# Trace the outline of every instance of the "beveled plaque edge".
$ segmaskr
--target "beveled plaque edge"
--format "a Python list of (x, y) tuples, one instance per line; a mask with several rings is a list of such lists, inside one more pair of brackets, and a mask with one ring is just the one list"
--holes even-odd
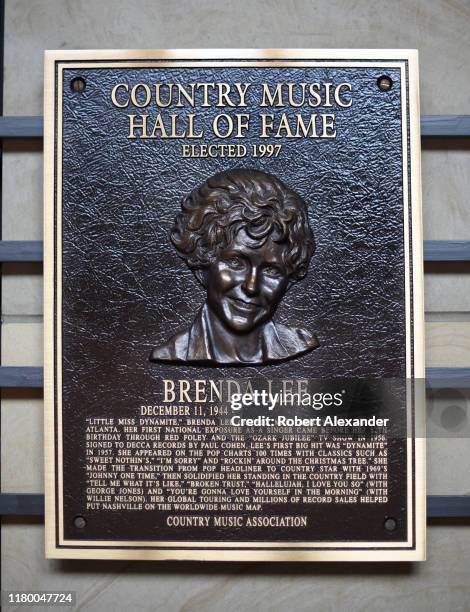
[[(54, 275), (55, 241), (54, 222), (55, 184), (55, 113), (56, 93), (55, 70), (57, 62), (104, 61), (134, 60), (139, 63), (157, 59), (171, 61), (212, 60), (217, 64), (224, 60), (234, 60), (233, 66), (239, 64), (238, 60), (266, 61), (270, 65), (289, 63), (293, 59), (309, 61), (322, 60), (347, 60), (351, 62), (369, 60), (373, 63), (407, 60), (409, 70), (407, 83), (409, 122), (411, 185), (412, 249), (413, 265), (411, 269), (413, 285), (414, 357), (415, 378), (424, 378), (423, 230), (422, 225), (419, 102), (418, 73), (418, 51), (413, 49), (184, 49), (146, 50), (45, 50), (44, 129), (44, 429), (45, 451), (45, 558), (80, 559), (179, 560), (235, 561), (416, 561), (425, 560), (426, 519), (425, 460), (425, 437), (414, 439), (414, 454), (415, 482), (411, 485), (408, 472), (408, 485), (414, 505), (415, 547), (389, 550), (393, 545), (389, 541), (383, 549), (380, 542), (352, 544), (358, 548), (362, 544), (369, 544), (369, 550), (353, 550), (340, 547), (333, 550), (306, 550), (299, 546), (295, 549), (283, 550), (259, 550), (267, 543), (258, 543), (250, 550), (240, 550), (245, 543), (225, 542), (228, 550), (204, 549), (183, 550), (183, 543), (171, 550), (139, 549), (122, 547), (112, 548), (85, 548), (85, 542), (77, 542), (73, 548), (56, 545), (58, 538), (56, 509), (55, 456), (55, 407), (54, 389), (56, 384), (54, 366)], [(416, 406), (415, 420), (419, 423), (420, 431), (424, 432), (425, 408), (421, 403)], [(272, 543), (273, 547), (289, 547), (284, 543)], [(407, 125), (402, 125), (403, 133), (408, 136)], [(156, 542), (148, 542), (148, 546), (157, 546)]]

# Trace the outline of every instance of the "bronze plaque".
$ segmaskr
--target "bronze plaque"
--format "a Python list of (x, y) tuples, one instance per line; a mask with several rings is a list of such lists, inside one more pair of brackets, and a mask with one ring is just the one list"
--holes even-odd
[(55, 558), (315, 561), (322, 560), (423, 560), (425, 552), (425, 474), (422, 391), (424, 371), (422, 247), (417, 52), (398, 50), (275, 50), (56, 51), (46, 52), (45, 135), (45, 331), (46, 555)]

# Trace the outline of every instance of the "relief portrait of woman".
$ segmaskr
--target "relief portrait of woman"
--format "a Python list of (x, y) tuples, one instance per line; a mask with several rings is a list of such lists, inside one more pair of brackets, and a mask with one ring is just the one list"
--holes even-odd
[(150, 356), (151, 362), (211, 362), (216, 365), (258, 365), (291, 359), (311, 351), (320, 345), (314, 332), (303, 328), (285, 325), (273, 321), (277, 307), (290, 287), (305, 277), (315, 248), (314, 236), (308, 222), (306, 203), (300, 196), (272, 174), (254, 169), (234, 169), (213, 175), (183, 199), (180, 212), (170, 233), (171, 242), (207, 292), (206, 300), (187, 329), (179, 330), (162, 344), (153, 349)]

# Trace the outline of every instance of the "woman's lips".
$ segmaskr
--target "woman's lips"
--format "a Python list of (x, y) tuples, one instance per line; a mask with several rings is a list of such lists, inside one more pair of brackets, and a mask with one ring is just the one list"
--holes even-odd
[(231, 297), (227, 298), (234, 307), (239, 310), (243, 312), (252, 312), (262, 308), (262, 305), (256, 302), (252, 301), (243, 300), (239, 298)]

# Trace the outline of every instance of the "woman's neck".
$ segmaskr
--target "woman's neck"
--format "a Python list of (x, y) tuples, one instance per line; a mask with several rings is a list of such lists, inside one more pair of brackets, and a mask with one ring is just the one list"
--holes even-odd
[(237, 334), (224, 325), (213, 311), (206, 304), (205, 313), (205, 318), (213, 350), (216, 354), (217, 361), (224, 362), (253, 362), (262, 361), (262, 341), (264, 324), (245, 334)]

